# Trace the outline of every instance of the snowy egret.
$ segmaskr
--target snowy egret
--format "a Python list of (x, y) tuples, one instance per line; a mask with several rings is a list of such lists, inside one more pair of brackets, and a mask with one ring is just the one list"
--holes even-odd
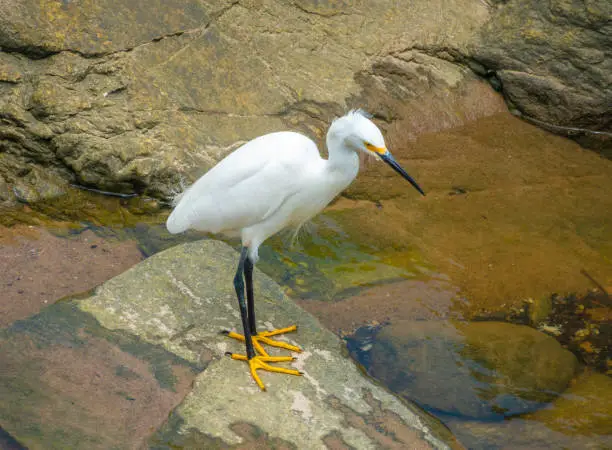
[(258, 248), (269, 237), (287, 227), (299, 226), (317, 214), (354, 180), (359, 170), (359, 152), (370, 154), (384, 161), (409, 182), (424, 196), (423, 191), (395, 160), (387, 149), (381, 132), (362, 110), (354, 110), (333, 121), (327, 133), (326, 142), (329, 155), (328, 159), (322, 159), (316, 145), (312, 140), (297, 132), (279, 132), (263, 135), (248, 142), (226, 157), (176, 198), (176, 206), (167, 221), (167, 229), (174, 234), (190, 229), (209, 232), (239, 235), (242, 240), (242, 248), (234, 281), (234, 285), (238, 299), (244, 335), (226, 331), (230, 337), (246, 342), (246, 355), (230, 354), (233, 359), (247, 361), (253, 378), (261, 389), (266, 390), (256, 371), (261, 370), (297, 375), (301, 372), (267, 364), (294, 360), (289, 356), (271, 356), (263, 349), (263, 344), (299, 352), (300, 348), (270, 337), (297, 330), (296, 326), (257, 333), (254, 306), (253, 279), (253, 266), (258, 260)]

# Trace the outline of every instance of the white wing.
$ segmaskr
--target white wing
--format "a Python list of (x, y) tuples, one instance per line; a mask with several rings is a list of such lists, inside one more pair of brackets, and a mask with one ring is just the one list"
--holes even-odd
[(260, 222), (268, 217), (282, 205), (285, 200), (297, 192), (302, 185), (306, 169), (310, 163), (321, 159), (315, 143), (299, 133), (287, 132), (266, 134), (251, 141), (234, 151), (199, 179), (184, 193), (167, 221), (167, 228), (172, 233), (178, 233), (191, 228), (208, 232), (236, 231)]

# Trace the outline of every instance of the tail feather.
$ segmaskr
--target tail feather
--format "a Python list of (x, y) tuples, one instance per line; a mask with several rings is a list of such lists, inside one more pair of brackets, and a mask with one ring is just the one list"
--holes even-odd
[(181, 201), (189, 191), (191, 186), (187, 186), (183, 178), (180, 178), (180, 188), (172, 192), (171, 203), (174, 208), (166, 222), (166, 227), (171, 234), (177, 234), (186, 231), (190, 226), (188, 216), (184, 210), (185, 208), (181, 208)]
[(186, 231), (190, 226), (188, 218), (180, 214), (180, 210), (175, 209), (168, 218), (166, 222), (166, 227), (168, 231), (172, 234), (177, 234)]

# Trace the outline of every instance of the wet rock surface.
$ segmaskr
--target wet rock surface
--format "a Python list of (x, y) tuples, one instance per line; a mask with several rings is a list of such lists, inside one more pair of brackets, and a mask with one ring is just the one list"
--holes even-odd
[(144, 258), (135, 243), (101, 238), (89, 230), (73, 235), (68, 239), (53, 235), (48, 230), (38, 227), (19, 226), (11, 228), (0, 227), (0, 289), (2, 293), (0, 297), (0, 327), (5, 327), (17, 320), (24, 319), (65, 296), (83, 292), (95, 287), (113, 276), (118, 275)]
[(189, 390), (194, 377), (209, 363), (204, 358), (197, 364), (188, 362), (157, 346), (147, 344), (133, 335), (106, 330), (90, 315), (81, 311), (73, 302), (60, 302), (28, 319), (14, 323), (10, 328), (0, 330), (0, 393), (3, 400), (0, 406), (0, 419), (5, 430), (22, 445), (31, 449), (50, 449), (87, 448), (98, 449), (139, 447), (153, 431), (163, 423), (172, 409), (180, 402)]
[(587, 370), (573, 381), (569, 387), (563, 394), (551, 407), (543, 409), (526, 416), (526, 418), (543, 423), (555, 430), (567, 434), (577, 434), (587, 436), (601, 435), (603, 437), (607, 436), (607, 441), (612, 444), (612, 431), (609, 426), (612, 420), (612, 378), (608, 376), (589, 370)]
[(570, 352), (564, 349), (552, 338), (528, 327), (496, 322), (451, 323), (444, 321), (398, 321), (384, 328), (376, 334), (374, 340), (357, 350), (357, 355), (366, 365), (370, 374), (381, 380), (396, 392), (430, 410), (448, 414), (481, 419), (494, 419), (516, 415), (535, 410), (564, 391), (577, 369), (577, 360)]
[[(4, 202), (0, 198), (0, 225), (4, 227), (11, 227), (21, 224), (26, 224), (53, 230), (81, 229), (88, 226), (109, 227), (116, 229), (122, 229), (147, 224), (159, 224), (167, 216), (167, 212), (161, 210), (163, 203), (150, 197), (143, 196), (123, 198), (103, 192), (94, 192), (90, 190), (71, 186), (62, 185), (62, 193), (55, 198), (37, 197), (34, 202), (29, 202), (22, 196), (20, 201), (15, 200), (25, 191), (17, 190), (17, 186), (27, 187), (17, 184), (12, 187), (6, 184), (8, 194)], [(37, 190), (27, 190), (36, 195)]]
[[(175, 247), (157, 254), (102, 285), (90, 298), (54, 304), (32, 318), (16, 322), (1, 333), (2, 397), (10, 400), (0, 408), (2, 425), (11, 436), (30, 448), (77, 448), (85, 442), (89, 448), (133, 448), (146, 444), (156, 448), (174, 448), (178, 445), (236, 447), (253, 445), (316, 448), (340, 442), (358, 448), (447, 448), (443, 440), (453, 441), (440, 425), (370, 381), (342, 351), (341, 341), (285, 296), (277, 285), (261, 272), (255, 275), (259, 329), (298, 323), (299, 331), (287, 338), (304, 349), (293, 365), (305, 374), (300, 377), (262, 373), (267, 392), (261, 392), (253, 382), (244, 363), (226, 358), (225, 351), (243, 352), (243, 345), (218, 333), (223, 329), (239, 329), (240, 322), (232, 282), (238, 253), (218, 241), (203, 241)], [(48, 418), (52, 411), (66, 411)], [(171, 410), (170, 420), (161, 427)]]
[(384, 284), (364, 290), (357, 294), (335, 301), (306, 300), (298, 301), (298, 304), (316, 317), (329, 329), (342, 336), (348, 336), (352, 334), (358, 329), (366, 326), (377, 327), (401, 320), (414, 320), (418, 321), (447, 319), (451, 317), (459, 318), (460, 314), (453, 312), (453, 307), (458, 300), (459, 293), (457, 288), (446, 281), (435, 278), (431, 280), (407, 280)]
[(467, 448), (480, 449), (501, 449), (510, 448), (520, 450), (539, 450), (564, 448), (596, 450), (609, 448), (612, 444), (612, 438), (609, 434), (597, 435), (587, 435), (567, 434), (552, 430), (544, 423), (516, 418), (502, 422), (472, 421), (463, 421), (451, 418), (445, 421), (458, 438)]

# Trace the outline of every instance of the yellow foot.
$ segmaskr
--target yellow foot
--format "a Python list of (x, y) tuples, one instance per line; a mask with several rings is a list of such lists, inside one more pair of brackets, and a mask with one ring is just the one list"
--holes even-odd
[(295, 360), (294, 357), (286, 356), (254, 356), (253, 358), (249, 359), (244, 355), (230, 353), (226, 353), (227, 355), (236, 360), (247, 361), (249, 365), (251, 375), (261, 390), (265, 391), (266, 389), (263, 383), (257, 374), (257, 370), (262, 370), (279, 373), (294, 375), (298, 376), (302, 375), (302, 372), (293, 369), (289, 369), (271, 366), (267, 362), (286, 362)]
[[(297, 325), (275, 330), (260, 332), (252, 336), (253, 345), (257, 353), (262, 356), (268, 357), (269, 355), (265, 350), (261, 344), (265, 344), (270, 346), (289, 350), (295, 352), (301, 352), (302, 350), (298, 347), (278, 340), (270, 339), (270, 337), (287, 333), (292, 332), (297, 330)], [(234, 339), (244, 342), (245, 340), (243, 335), (230, 331), (223, 331), (222, 333)]]

